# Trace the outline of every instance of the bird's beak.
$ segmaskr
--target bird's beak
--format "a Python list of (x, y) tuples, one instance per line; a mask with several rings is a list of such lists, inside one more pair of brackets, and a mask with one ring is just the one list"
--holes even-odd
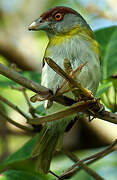
[(37, 30), (38, 28), (38, 26), (36, 22), (35, 21), (29, 25), (28, 30), (31, 30), (29, 31), (33, 30)]
[(40, 18), (36, 20), (30, 25), (29, 24), (28, 30), (32, 30), (36, 31), (41, 30), (47, 30), (49, 26), (50, 23), (48, 21), (44, 21), (43, 23), (41, 16)]

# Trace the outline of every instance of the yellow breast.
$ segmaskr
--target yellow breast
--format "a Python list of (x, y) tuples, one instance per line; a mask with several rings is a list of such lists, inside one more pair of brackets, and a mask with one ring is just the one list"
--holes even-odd
[[(76, 27), (67, 33), (63, 34), (57, 35), (51, 38), (50, 39), (48, 46), (50, 47), (57, 46), (55, 45), (60, 46), (63, 42), (68, 41), (75, 36), (78, 35), (82, 36), (89, 41), (92, 42), (93, 46), (93, 50), (98, 54), (99, 60), (101, 59), (101, 55), (99, 45), (95, 39), (94, 40), (94, 35), (92, 30), (91, 29), (87, 27), (82, 27), (81, 29), (81, 27), (77, 25)], [(46, 51), (46, 55), (48, 54)]]

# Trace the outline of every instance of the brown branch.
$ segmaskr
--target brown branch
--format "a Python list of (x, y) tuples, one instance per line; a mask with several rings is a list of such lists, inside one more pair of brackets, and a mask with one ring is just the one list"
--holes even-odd
[(50, 97), (53, 101), (54, 100), (59, 103), (64, 105), (68, 105), (66, 106), (73, 104), (75, 101), (72, 99), (65, 96), (59, 95), (61, 96), (56, 96), (58, 97), (53, 96), (53, 94), (51, 90), (38, 84), (37, 83), (22, 76), (22, 75), (6, 66), (0, 63), (0, 74), (5, 75), (3, 76), (7, 77), (12, 80), (26, 88), (27, 88), (31, 90), (36, 93), (38, 93), (38, 95), (42, 96), (46, 99), (50, 99)]
[[(0, 114), (0, 135), (1, 143), (0, 147), (1, 151), (0, 156), (0, 162), (6, 158), (9, 154), (8, 145), (8, 139), (7, 135), (8, 131), (5, 118)], [(0, 109), (3, 113), (4, 112), (3, 107), (0, 102)]]
[(58, 120), (62, 119), (66, 117), (74, 114), (78, 112), (84, 112), (89, 109), (90, 104), (91, 105), (95, 105), (96, 104), (96, 100), (95, 99), (93, 100), (81, 101), (72, 105), (73, 106), (68, 107), (65, 109), (55, 113), (48, 115), (44, 117), (37, 118), (31, 119), (28, 121), (30, 124), (41, 124), (47, 122)]
[(20, 109), (19, 108), (19, 107), (15, 105), (2, 96), (0, 94), (0, 101), (1, 101), (6, 104), (13, 109), (19, 113), (25, 118), (26, 118), (27, 120), (32, 119)]
[(26, 88), (25, 88), (21, 86), (22, 87), (11, 86), (11, 88), (19, 91), (22, 92), (27, 104), (29, 108), (29, 112), (33, 118), (37, 117), (35, 115), (35, 110), (30, 101), (26, 92)]
[(25, 131), (29, 132), (33, 132), (33, 127), (27, 127), (20, 124), (16, 122), (10, 118), (5, 115), (5, 113), (3, 113), (0, 109), (0, 112), (1, 116), (2, 116), (11, 124)]
[[(61, 179), (64, 179), (69, 177), (69, 178), (76, 174), (76, 173), (82, 169), (82, 163), (86, 162), (85, 163), (85, 165), (89, 165), (93, 163), (107, 155), (112, 152), (116, 150), (115, 147), (117, 144), (117, 140), (115, 140), (112, 144), (102, 151), (91, 156), (88, 156), (88, 157), (81, 160), (76, 163), (67, 170), (61, 177)], [(76, 168), (74, 167), (78, 166), (78, 168)]]
[(111, 123), (117, 124), (117, 114), (115, 114), (111, 112), (105, 111), (107, 110), (102, 110), (101, 112), (97, 113), (93, 116), (95, 116), (95, 118), (100, 118), (98, 119), (104, 120)]
[[(84, 170), (90, 175), (97, 180), (104, 180), (102, 177), (93, 170), (87, 166), (87, 165), (82, 162), (81, 161), (82, 167), (83, 171)], [(71, 160), (75, 162), (79, 162), (81, 160), (71, 152), (66, 150), (61, 151), (68, 156)], [(61, 179), (61, 177), (58, 178)], [(62, 176), (62, 175), (61, 174), (61, 176)]]
[(42, 86), (41, 86), (35, 82), (31, 80), (29, 80), (24, 77), (20, 74), (11, 69), (4, 65), (0, 63), (0, 74), (4, 75), (4, 76), (9, 78), (10, 79), (23, 86), (35, 92), (40, 94), (41, 92), (41, 94), (50, 96), (51, 94), (50, 90)]

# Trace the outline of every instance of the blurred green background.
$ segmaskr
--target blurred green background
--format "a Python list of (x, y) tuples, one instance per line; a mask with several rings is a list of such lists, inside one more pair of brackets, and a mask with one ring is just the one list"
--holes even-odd
[[(62, 5), (71, 7), (78, 11), (87, 21), (91, 26), (94, 31), (101, 28), (117, 25), (117, 5), (116, 0), (78, 0), (20, 0), (0, 0), (0, 62), (9, 66), (13, 68), (18, 67), (17, 69), (19, 72), (23, 71), (25, 76), (34, 80), (40, 82), (41, 65), (45, 49), (48, 42), (48, 38), (44, 32), (28, 32), (28, 25), (40, 16), (42, 12), (46, 11), (48, 9), (57, 5)], [(108, 145), (117, 137), (117, 127), (116, 125), (99, 120), (95, 120), (89, 123), (84, 119), (78, 123), (76, 123), (72, 129), (65, 135), (64, 140), (64, 148), (70, 150), (75, 151), (77, 155), (82, 158), (89, 154), (93, 152), (97, 152), (98, 148)], [(0, 114), (0, 163), (6, 157), (17, 150), (30, 139), (31, 136), (26, 134), (17, 128), (13, 126), (6, 122)], [(12, 83), (0, 75), (0, 94), (6, 98), (19, 107), (28, 114), (29, 109), (22, 93), (11, 88)], [(114, 153), (103, 160), (99, 161), (96, 165), (92, 166), (94, 168), (102, 175), (109, 180), (114, 180), (117, 175), (116, 172), (116, 167), (115, 158), (117, 158), (117, 154)], [(66, 157), (59, 155), (53, 160), (52, 167), (56, 172), (61, 172), (72, 164)], [(0, 102), (0, 108), (8, 114), (11, 118), (20, 123), (25, 124), (25, 121), (22, 116), (17, 113), (7, 106)], [(93, 179), (85, 173), (81, 172), (76, 178), (76, 176), (72, 179), (77, 179), (79, 176), (81, 180), (89, 179)], [(7, 176), (13, 180), (13, 177), (10, 177), (10, 170), (2, 178), (7, 179)], [(37, 72), (35, 76), (30, 75), (29, 71)], [(29, 98), (34, 94), (30, 91), (27, 91)], [(37, 103), (35, 104), (31, 104), (35, 107), (39, 104)], [(47, 179), (52, 179), (52, 177), (47, 177)], [(106, 167), (104, 169), (101, 167)], [(110, 99), (114, 97), (110, 97)]]

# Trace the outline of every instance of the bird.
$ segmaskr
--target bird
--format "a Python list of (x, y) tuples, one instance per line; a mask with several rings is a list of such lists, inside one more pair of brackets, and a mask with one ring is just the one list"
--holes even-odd
[[(28, 29), (35, 31), (45, 31), (48, 37), (49, 41), (45, 51), (44, 58), (50, 58), (58, 65), (64, 70), (65, 70), (64, 64), (64, 60), (67, 59), (71, 67), (72, 71), (74, 71), (82, 64), (86, 63), (79, 74), (76, 78), (77, 82), (81, 83), (82, 87), (86, 88), (92, 92), (95, 96), (99, 83), (100, 77), (100, 48), (98, 43), (95, 39), (94, 34), (91, 28), (87, 23), (85, 19), (75, 10), (69, 7), (61, 6), (57, 6), (50, 9), (42, 14), (39, 18), (35, 20), (29, 25)], [(39, 141), (32, 156), (38, 156), (37, 166), (37, 170), (45, 174), (49, 172), (51, 162), (53, 154), (55, 150), (61, 150), (63, 137), (65, 130), (71, 121), (73, 120), (74, 116), (65, 118), (51, 122), (47, 122), (43, 127), (39, 135)], [(59, 75), (44, 61), (42, 71), (42, 85), (50, 89), (55, 93), (60, 87), (63, 82), (64, 85), (64, 79)], [(44, 105), (47, 110), (47, 114), (49, 114), (63, 110), (66, 108), (64, 105), (60, 105), (59, 103), (53, 102), (53, 104), (49, 105), (49, 101), (46, 100)], [(74, 97), (74, 95), (72, 92), (68, 92), (65, 96)]]

